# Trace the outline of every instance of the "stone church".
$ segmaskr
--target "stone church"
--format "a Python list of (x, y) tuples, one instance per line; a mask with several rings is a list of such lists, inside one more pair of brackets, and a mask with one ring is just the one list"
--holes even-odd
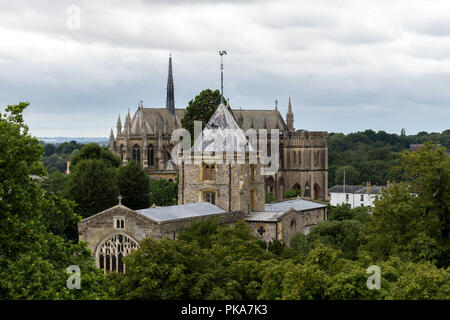
[[(132, 160), (141, 164), (153, 179), (175, 179), (178, 175), (178, 205), (165, 207), (154, 207), (138, 210), (133, 210), (122, 205), (120, 195), (118, 205), (84, 219), (78, 225), (79, 240), (87, 242), (94, 256), (97, 266), (105, 271), (126, 272), (122, 258), (138, 248), (141, 241), (147, 237), (176, 239), (180, 231), (184, 230), (194, 221), (216, 218), (220, 224), (233, 224), (239, 219), (245, 219), (255, 236), (267, 242), (279, 240), (289, 245), (292, 236), (299, 232), (307, 234), (312, 226), (327, 218), (326, 204), (310, 200), (325, 198), (327, 193), (327, 132), (294, 131), (292, 108), (289, 102), (286, 124), (277, 109), (270, 111), (234, 110), (232, 114), (222, 102), (189, 151), (177, 165), (171, 158), (171, 131), (181, 127), (180, 121), (185, 110), (174, 108), (173, 92), (172, 61), (170, 57), (169, 62), (169, 79), (167, 89), (167, 105), (165, 109), (142, 108), (142, 103), (132, 118), (127, 114), (123, 131), (119, 117), (116, 138), (111, 131), (109, 149), (121, 157), (124, 164)], [(280, 171), (270, 176), (263, 175), (261, 170), (263, 166), (259, 161), (251, 161), (252, 147), (244, 133), (247, 128), (262, 129), (280, 129)], [(301, 189), (304, 196), (282, 201), (285, 189)], [(265, 192), (274, 192), (280, 200), (269, 204), (265, 203)], [(261, 156), (256, 152), (257, 159)]]
[[(98, 267), (106, 272), (110, 271), (125, 272), (126, 268), (123, 262), (123, 258), (138, 247), (142, 240), (149, 237), (160, 239), (164, 237), (175, 240), (180, 232), (185, 229), (194, 221), (216, 218), (220, 224), (233, 224), (239, 219), (245, 219), (255, 236), (266, 242), (280, 240), (289, 246), (291, 237), (299, 232), (306, 234), (312, 226), (326, 219), (326, 204), (299, 198), (265, 204), (265, 178), (260, 174), (261, 164), (251, 163), (249, 156), (249, 145), (243, 132), (225, 105), (221, 104), (207, 124), (201, 135), (195, 142), (189, 155), (191, 161), (178, 166), (179, 184), (178, 196), (179, 205), (164, 207), (154, 207), (138, 210), (132, 210), (122, 205), (120, 195), (118, 205), (84, 219), (78, 225), (79, 240), (87, 242)], [(231, 139), (217, 139), (217, 137), (231, 132)], [(198, 151), (204, 155), (198, 163), (194, 162)], [(231, 153), (234, 161), (227, 161), (226, 157)], [(245, 152), (240, 152), (243, 144)]]
[[(272, 192), (279, 201), (285, 197), (285, 191), (289, 189), (300, 189), (303, 197), (311, 199), (326, 199), (328, 195), (328, 155), (327, 132), (323, 131), (316, 132), (303, 130), (294, 130), (294, 117), (290, 98), (285, 121), (279, 111), (277, 101), (274, 110), (249, 110), (244, 108), (233, 109), (232, 114), (240, 128), (245, 131), (251, 128), (256, 130), (263, 129), (279, 129), (281, 133), (279, 148), (279, 165), (280, 169), (278, 173), (264, 178), (264, 187), (266, 192)], [(182, 127), (181, 120), (184, 116), (186, 109), (175, 108), (172, 57), (169, 58), (166, 108), (144, 108), (141, 101), (132, 118), (128, 110), (123, 126), (120, 116), (117, 121), (116, 136), (111, 128), (109, 143), (109, 149), (114, 153), (119, 156), (124, 164), (133, 161), (139, 162), (148, 173), (152, 179), (163, 179), (175, 181), (178, 169), (171, 159), (171, 153), (173, 146), (171, 142), (171, 135), (174, 130)], [(270, 148), (270, 140), (267, 144)]]

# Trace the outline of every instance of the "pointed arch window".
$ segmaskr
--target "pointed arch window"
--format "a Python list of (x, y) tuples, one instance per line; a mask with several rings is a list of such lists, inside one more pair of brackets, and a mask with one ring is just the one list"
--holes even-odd
[(154, 149), (152, 145), (149, 145), (147, 149), (147, 153), (148, 165), (151, 167), (155, 166), (154, 165)]
[(141, 159), (141, 153), (140, 148), (136, 147), (134, 147), (132, 151), (132, 160), (136, 162), (140, 163)]
[(113, 271), (122, 273), (125, 272), (125, 266), (123, 262), (123, 257), (127, 256), (131, 251), (136, 249), (139, 247), (137, 242), (131, 238), (123, 234), (116, 234), (107, 238), (101, 245), (98, 250), (97, 257), (97, 264), (99, 268), (104, 270), (105, 274), (107, 272)]
[(210, 181), (215, 180), (216, 176), (215, 168), (216, 170), (215, 164), (203, 164), (203, 180), (206, 181)]

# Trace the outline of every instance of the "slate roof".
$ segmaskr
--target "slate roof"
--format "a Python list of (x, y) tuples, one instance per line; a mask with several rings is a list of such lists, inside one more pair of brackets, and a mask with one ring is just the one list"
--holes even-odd
[[(366, 190), (366, 186), (358, 185), (346, 185), (345, 188), (345, 193), (364, 194), (368, 194)], [(342, 185), (336, 185), (334, 186), (327, 191), (330, 193), (344, 193), (344, 186)], [(371, 187), (370, 185), (370, 194), (379, 194), (385, 186), (376, 186), (372, 185)]]
[[(175, 109), (175, 115), (173, 115), (165, 108), (138, 108), (131, 120), (131, 134), (142, 134), (144, 125), (148, 134), (155, 133), (165, 133), (170, 134), (176, 129), (181, 128), (181, 121), (186, 113), (186, 109)], [(242, 125), (241, 129), (246, 130), (253, 127), (256, 130), (265, 128), (270, 129), (274, 129), (278, 128), (282, 131), (286, 130), (286, 124), (278, 110), (248, 110), (236, 109), (231, 111), (237, 121), (242, 120)]]
[(253, 150), (247, 142), (247, 139), (243, 131), (238, 125), (232, 115), (224, 104), (221, 104), (217, 109), (206, 125), (202, 133), (195, 142), (192, 149), (194, 151), (219, 152), (234, 151), (238, 152), (240, 151)]
[(249, 217), (246, 218), (246, 221), (253, 222), (275, 222), (279, 220), (286, 212), (282, 211), (278, 212), (272, 211), (274, 212), (261, 211), (263, 212), (252, 212)]
[(266, 204), (265, 209), (266, 211), (279, 212), (285, 212), (292, 208), (297, 211), (304, 211), (322, 208), (327, 207), (327, 205), (325, 204), (320, 203), (312, 201), (305, 200), (300, 198), (296, 199), (293, 199), (285, 201), (282, 201), (270, 204)]
[(160, 222), (174, 220), (185, 219), (204, 216), (221, 214), (226, 212), (218, 207), (207, 202), (203, 202), (197, 203), (170, 206), (162, 207), (155, 207), (144, 209), (137, 210), (135, 211), (155, 221)]

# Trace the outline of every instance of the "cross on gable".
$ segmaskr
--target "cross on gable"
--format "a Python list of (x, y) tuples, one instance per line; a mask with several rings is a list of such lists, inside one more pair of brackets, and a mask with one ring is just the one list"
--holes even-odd
[(118, 197), (119, 203), (119, 205), (122, 205), (121, 201), (123, 198), (120, 194)]

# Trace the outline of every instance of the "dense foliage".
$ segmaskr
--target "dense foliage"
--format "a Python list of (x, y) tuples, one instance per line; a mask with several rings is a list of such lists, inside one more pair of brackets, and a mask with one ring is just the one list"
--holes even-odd
[[(23, 122), (22, 113), (29, 103), (22, 103), (6, 107), (6, 113), (0, 115), (0, 181), (0, 299), (64, 299), (85, 298), (92, 299), (109, 297), (111, 287), (107, 285), (105, 277), (95, 267), (90, 253), (84, 244), (73, 244), (58, 234), (65, 234), (60, 222), (64, 220), (78, 221), (79, 217), (73, 213), (74, 203), (54, 195), (44, 195), (38, 183), (31, 179), (30, 175), (44, 175), (45, 171), (41, 158), (44, 149), (37, 140), (29, 135), (27, 126)], [(81, 271), (81, 290), (70, 290), (65, 286), (68, 275), (65, 269), (71, 265), (78, 265)]]
[(48, 172), (55, 172), (53, 171), (65, 172), (67, 168), (67, 161), (71, 159), (73, 156), (77, 155), (79, 151), (84, 145), (76, 142), (77, 141), (64, 142), (56, 146), (51, 143), (46, 143), (41, 141), (40, 143), (44, 146), (44, 152), (42, 158), (44, 165)]
[(401, 134), (390, 134), (383, 131), (375, 132), (371, 130), (366, 130), (362, 132), (351, 133), (346, 135), (342, 133), (330, 133), (328, 142), (329, 180), (329, 187), (338, 184), (343, 184), (343, 173), (345, 167), (346, 179), (346, 184), (364, 184), (369, 180), (372, 184), (381, 185), (386, 185), (387, 181), (401, 181), (403, 178), (401, 172), (391, 169), (398, 164), (398, 160), (402, 151), (410, 149), (410, 144), (422, 144), (426, 142), (433, 142), (441, 144), (445, 148), (450, 149), (450, 130), (446, 130), (441, 133), (434, 133), (420, 132), (416, 135), (406, 135), (403, 129)]

